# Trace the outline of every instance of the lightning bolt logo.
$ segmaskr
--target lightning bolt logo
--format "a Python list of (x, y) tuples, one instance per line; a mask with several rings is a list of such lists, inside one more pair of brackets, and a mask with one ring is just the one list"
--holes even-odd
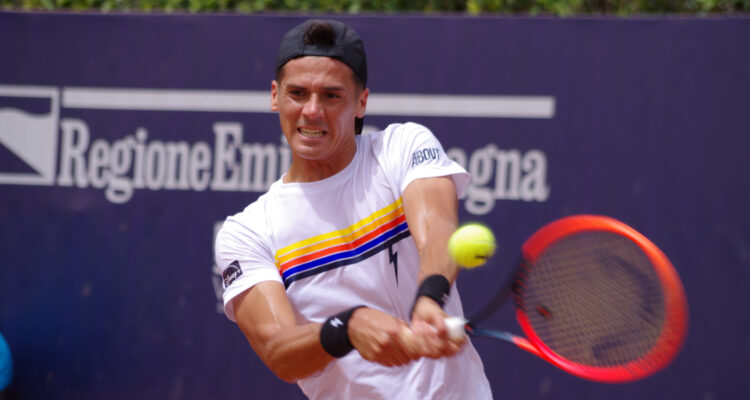
[(393, 251), (393, 246), (389, 246), (388, 248), (389, 258), (389, 262), (393, 265), (397, 286), (398, 284), (398, 253)]

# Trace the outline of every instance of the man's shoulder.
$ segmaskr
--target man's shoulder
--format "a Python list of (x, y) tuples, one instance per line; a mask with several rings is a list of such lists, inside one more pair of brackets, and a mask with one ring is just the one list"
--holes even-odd
[(384, 129), (364, 135), (375, 148), (384, 146), (388, 147), (389, 145), (410, 139), (417, 135), (426, 133), (432, 135), (431, 131), (426, 126), (413, 122), (405, 122), (401, 123), (393, 123), (389, 125)]
[(248, 204), (245, 208), (226, 218), (227, 221), (232, 220), (238, 222), (242, 225), (247, 226), (257, 226), (265, 221), (267, 216), (270, 211), (268, 206), (274, 204), (273, 199), (277, 191), (277, 185), (273, 184), (266, 192), (262, 194), (255, 200)]
[(414, 122), (400, 122), (390, 124), (384, 129), (380, 131), (371, 133), (376, 136), (380, 135), (385, 137), (397, 135), (408, 135), (428, 131), (429, 133), (429, 129), (425, 126), (421, 124)]

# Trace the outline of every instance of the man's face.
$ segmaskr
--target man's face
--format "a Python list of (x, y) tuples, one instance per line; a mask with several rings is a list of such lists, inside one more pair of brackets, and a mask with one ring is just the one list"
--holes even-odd
[(272, 81), (272, 110), (279, 112), (281, 128), (295, 156), (304, 160), (329, 164), (340, 164), (341, 169), (348, 164), (356, 151), (356, 144), (354, 138), (354, 117), (362, 118), (365, 112), (368, 90), (360, 88), (355, 81), (351, 70), (346, 64), (328, 57), (306, 56), (289, 61), (284, 65), (280, 81)]

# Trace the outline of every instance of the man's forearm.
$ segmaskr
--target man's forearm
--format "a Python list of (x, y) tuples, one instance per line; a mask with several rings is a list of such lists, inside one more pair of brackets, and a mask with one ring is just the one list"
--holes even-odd
[(455, 187), (451, 177), (440, 177), (415, 180), (406, 189), (404, 193), (404, 207), (410, 231), (419, 252), (420, 262), (420, 268), (418, 278), (420, 282), (429, 275), (438, 274), (445, 276), (450, 282), (454, 281), (458, 273), (458, 267), (449, 256), (447, 250), (448, 241), (452, 233), (456, 230), (458, 223), (457, 210), (458, 204)]

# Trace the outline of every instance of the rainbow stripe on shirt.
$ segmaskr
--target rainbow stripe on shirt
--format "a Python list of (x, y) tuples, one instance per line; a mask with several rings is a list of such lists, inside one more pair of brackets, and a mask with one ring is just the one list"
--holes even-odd
[(368, 258), (410, 235), (407, 225), (401, 197), (397, 201), (346, 228), (322, 234), (290, 245), (278, 250), (275, 255), (276, 264), (286, 288), (294, 281), (311, 276), (340, 267), (357, 263)]

